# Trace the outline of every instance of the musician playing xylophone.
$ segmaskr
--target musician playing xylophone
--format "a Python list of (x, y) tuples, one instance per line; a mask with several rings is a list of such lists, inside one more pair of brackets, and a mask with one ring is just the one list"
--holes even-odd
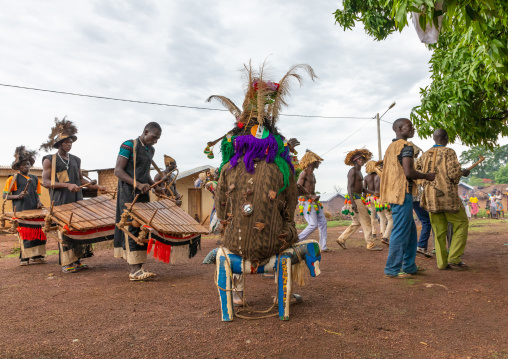
[[(36, 176), (29, 174), (30, 169), (35, 161), (36, 151), (25, 150), (25, 146), (20, 146), (16, 148), (14, 156), (16, 158), (12, 164), (12, 169), (20, 172), (8, 178), (4, 190), (3, 199), (12, 201), (14, 213), (29, 210), (42, 208), (43, 206), (40, 200), (41, 190), (40, 182)], [(42, 230), (41, 223), (36, 221), (19, 221), (17, 229), (20, 243), (20, 266), (24, 266), (28, 265), (31, 258), (34, 264), (40, 264), (45, 263), (44, 257), (46, 254), (46, 237)]]
[[(116, 216), (116, 223), (120, 222), (121, 216), (126, 208), (126, 203), (131, 203), (135, 200), (141, 203), (150, 202), (149, 192), (154, 182), (150, 175), (150, 169), (152, 164), (152, 160), (155, 151), (153, 145), (156, 144), (161, 135), (161, 128), (159, 124), (155, 122), (150, 122), (145, 127), (142, 134), (137, 139), (126, 141), (121, 145), (114, 173), (119, 178), (118, 185)], [(147, 244), (138, 244), (131, 237), (126, 238), (124, 233), (118, 228), (115, 228), (114, 245), (114, 256), (118, 258), (124, 258), (131, 267), (129, 278), (132, 281), (136, 281), (143, 280), (155, 277), (155, 274), (144, 270), (143, 266), (147, 258)], [(140, 228), (129, 225), (129, 230), (136, 238), (139, 234)], [(157, 191), (161, 190), (156, 186)]]
[[(81, 170), (81, 159), (69, 153), (72, 148), (72, 145), (77, 139), (76, 135), (77, 129), (72, 122), (64, 118), (61, 120), (55, 119), (55, 125), (52, 129), (47, 142), (40, 147), (48, 152), (53, 148), (58, 150), (57, 153), (43, 157), (43, 186), (49, 189), (51, 202), (54, 206), (58, 206), (79, 201), (83, 199), (81, 187), (85, 185), (88, 189), (95, 190), (106, 191), (105, 187), (90, 183), (84, 179)], [(81, 262), (82, 258), (91, 257), (93, 254), (91, 244), (65, 244), (59, 243), (59, 263), (62, 267), (63, 273), (73, 273), (79, 270), (88, 269), (87, 265)]]

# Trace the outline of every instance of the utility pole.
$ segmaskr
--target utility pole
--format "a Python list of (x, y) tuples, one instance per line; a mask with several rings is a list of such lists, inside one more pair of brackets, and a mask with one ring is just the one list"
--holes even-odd
[(382, 155), (381, 144), (380, 125), (380, 121), (383, 116), (392, 108), (396, 105), (396, 104), (395, 100), (384, 113), (380, 117), (379, 113), (376, 114), (377, 122), (377, 129), (378, 141), (378, 145), (379, 161), (383, 160)]
[(380, 118), (379, 113), (376, 114), (377, 120), (377, 131), (378, 141), (378, 145), (379, 161), (383, 160), (382, 159), (381, 141), (380, 128)]

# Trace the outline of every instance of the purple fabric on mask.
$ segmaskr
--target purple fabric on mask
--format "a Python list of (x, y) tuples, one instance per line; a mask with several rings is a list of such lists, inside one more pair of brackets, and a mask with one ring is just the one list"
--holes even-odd
[[(259, 160), (265, 159), (267, 163), (273, 162), (277, 154), (278, 149), (278, 145), (276, 140), (271, 133), (266, 139), (258, 139), (251, 135), (240, 136), (236, 137), (234, 145), (235, 147), (235, 155), (230, 159), (231, 168), (236, 167), (241, 157), (244, 156), (244, 161), (247, 172), (254, 173), (255, 170), (254, 163), (255, 158)], [(266, 152), (268, 147), (268, 153)]]

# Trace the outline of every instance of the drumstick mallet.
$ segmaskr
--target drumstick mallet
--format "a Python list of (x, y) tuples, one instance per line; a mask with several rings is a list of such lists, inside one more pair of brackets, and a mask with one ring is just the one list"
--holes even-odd
[[(168, 176), (166, 174), (162, 179), (156, 182), (148, 188), (151, 189), (152, 189), (160, 184), (166, 180)], [(133, 206), (137, 201), (140, 195), (141, 194), (137, 194), (132, 203), (129, 209), (129, 211), (131, 210)]]
[(26, 195), (28, 188), (28, 187), (32, 181), (32, 178), (29, 178), (27, 181), (27, 183), (22, 193)]
[(88, 186), (92, 185), (96, 185), (97, 183), (97, 181), (96, 180), (92, 180), (92, 181), (86, 184), (84, 184), (78, 187), (78, 189), (81, 189)]

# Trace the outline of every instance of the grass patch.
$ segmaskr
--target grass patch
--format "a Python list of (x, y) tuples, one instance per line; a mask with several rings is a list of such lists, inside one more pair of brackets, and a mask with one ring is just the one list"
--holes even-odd
[[(59, 250), (49, 250), (46, 252), (46, 256), (53, 255), (58, 255)], [(17, 258), (19, 257), (19, 253), (15, 253), (13, 254), (9, 254), (2, 257), (3, 258)]]
[[(327, 224), (327, 228), (330, 228), (342, 226), (348, 226), (350, 225), (352, 221), (350, 220), (339, 220), (335, 221), (328, 221)], [(308, 224), (306, 223), (297, 223), (296, 225), (296, 229), (301, 230), (306, 228)]]

